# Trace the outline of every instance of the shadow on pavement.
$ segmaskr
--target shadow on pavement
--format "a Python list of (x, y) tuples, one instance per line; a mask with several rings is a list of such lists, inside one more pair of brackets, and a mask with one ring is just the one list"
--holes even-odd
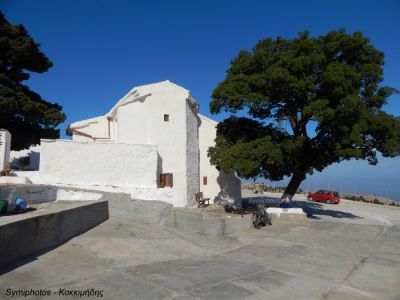
[[(296, 208), (302, 208), (305, 213), (306, 213), (308, 218), (317, 219), (321, 218), (317, 216), (330, 216), (334, 218), (339, 218), (360, 219), (360, 217), (351, 213), (340, 211), (341, 210), (330, 209), (331, 207), (334, 208), (338, 205), (330, 204), (325, 205), (317, 202), (303, 201), (299, 201), (293, 200), (291, 203), (291, 207)], [(270, 197), (260, 196), (255, 197), (241, 198), (241, 208), (246, 209), (255, 208), (259, 203), (267, 207), (276, 207), (280, 205), (278, 205), (279, 199)]]
[[(329, 209), (327, 207), (320, 203), (307, 201), (292, 201), (292, 207), (298, 208), (302, 208), (305, 213), (306, 213), (308, 218), (319, 219), (321, 218), (317, 216), (330, 216), (336, 218), (360, 219), (361, 217), (358, 216), (351, 213), (341, 211), (337, 210)], [(329, 205), (330, 208), (330, 206), (335, 207), (335, 205)]]

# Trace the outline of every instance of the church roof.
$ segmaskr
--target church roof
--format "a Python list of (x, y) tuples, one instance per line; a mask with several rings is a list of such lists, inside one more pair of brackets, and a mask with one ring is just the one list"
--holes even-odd
[(152, 95), (152, 90), (157, 87), (164, 86), (171, 86), (184, 92), (187, 96), (186, 100), (197, 110), (199, 109), (199, 105), (190, 93), (190, 91), (168, 80), (163, 81), (139, 86), (134, 87), (115, 104), (106, 115), (92, 118), (72, 123), (67, 127), (71, 129), (85, 127), (91, 123), (95, 123), (104, 118), (114, 119), (118, 108), (125, 105), (138, 101), (144, 101), (148, 97)]

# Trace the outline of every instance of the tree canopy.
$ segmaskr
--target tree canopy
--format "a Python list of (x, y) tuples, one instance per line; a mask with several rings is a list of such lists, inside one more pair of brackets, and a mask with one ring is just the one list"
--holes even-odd
[(39, 46), (29, 35), (26, 30), (22, 25), (12, 25), (5, 19), (4, 15), (0, 12), (0, 128), (4, 128), (10, 131), (12, 135), (12, 140), (11, 149), (16, 150), (26, 148), (34, 144), (38, 144), (41, 138), (59, 138), (59, 131), (56, 127), (65, 120), (66, 116), (62, 111), (62, 107), (55, 103), (51, 103), (41, 98), (42, 97), (21, 82), (28, 80), (30, 76), (29, 72), (44, 73), (52, 66), (52, 62), (40, 51)]
[(395, 88), (382, 86), (383, 74), (384, 54), (376, 49), (360, 31), (349, 35), (342, 29), (317, 37), (311, 37), (308, 32), (301, 32), (295, 39), (269, 38), (259, 41), (252, 51), (242, 51), (232, 60), (225, 79), (214, 89), (210, 106), (211, 112), (215, 114), (225, 110), (232, 115), (218, 125), (216, 143), (209, 151), (210, 160), (219, 170), (234, 171), (243, 178), (263, 177), (272, 180), (280, 180), (287, 176), (292, 176), (283, 197), (292, 197), (303, 180), (315, 170), (321, 171), (331, 164), (352, 159), (365, 159), (371, 164), (377, 164), (377, 151), (385, 157), (392, 157), (400, 155), (400, 119), (383, 111), (382, 108), (390, 95), (397, 92)]

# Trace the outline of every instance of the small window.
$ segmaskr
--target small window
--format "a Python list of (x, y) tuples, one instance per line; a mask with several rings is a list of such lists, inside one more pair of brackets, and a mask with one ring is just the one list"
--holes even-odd
[(164, 122), (169, 122), (169, 114), (164, 114)]
[(207, 185), (207, 176), (204, 176), (203, 179), (203, 185)]
[(160, 188), (169, 187), (173, 187), (173, 174), (171, 173), (163, 173), (161, 174), (160, 175)]

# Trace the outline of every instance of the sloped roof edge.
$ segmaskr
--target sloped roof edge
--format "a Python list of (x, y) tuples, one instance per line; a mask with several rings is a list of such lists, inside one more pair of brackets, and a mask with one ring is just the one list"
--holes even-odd
[(99, 116), (97, 117), (96, 117), (79, 121), (72, 123), (68, 126), (68, 128), (75, 129), (77, 129), (85, 127), (91, 124), (92, 124), (96, 123), (102, 119), (107, 118), (104, 116)]
[(184, 91), (187, 95), (186, 99), (195, 109), (199, 110), (199, 106), (197, 102), (191, 94), (190, 91), (179, 85), (167, 80), (159, 82), (153, 83), (137, 86), (134, 87), (126, 94), (112, 107), (108, 113), (103, 116), (96, 117), (75, 122), (70, 124), (69, 128), (73, 129), (74, 128), (80, 128), (88, 126), (89, 124), (98, 122), (102, 118), (114, 119), (117, 109), (122, 106), (133, 102), (142, 100), (146, 98), (151, 95), (151, 93), (141, 94), (140, 91), (145, 88), (152, 86), (152, 85), (169, 84)]
[(220, 123), (214, 120), (199, 113), (198, 115), (201, 120), (207, 121), (215, 124), (216, 126), (218, 123)]

